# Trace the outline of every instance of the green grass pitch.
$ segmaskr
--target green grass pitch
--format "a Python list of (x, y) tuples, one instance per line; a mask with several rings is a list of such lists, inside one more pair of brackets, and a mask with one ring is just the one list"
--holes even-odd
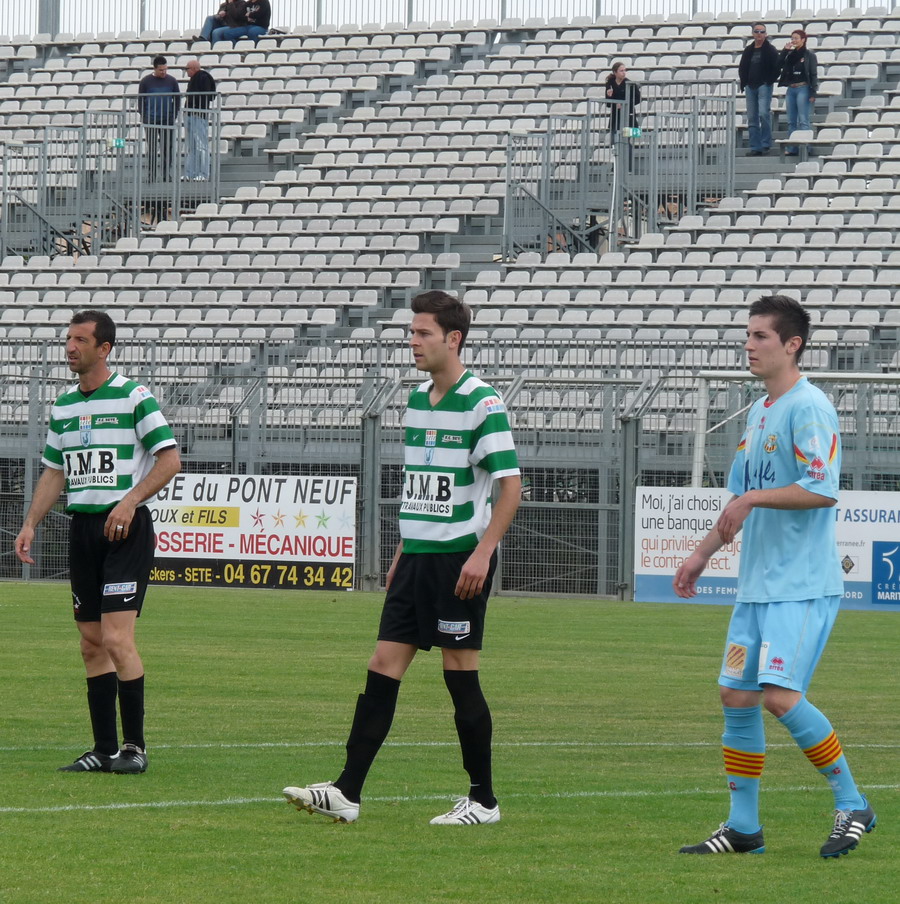
[(504, 819), (495, 827), (431, 827), (427, 822), (467, 789), (437, 652), (418, 656), (403, 685), (394, 729), (370, 776), (359, 823), (341, 826), (296, 811), (281, 799), (281, 787), (335, 778), (343, 761), (343, 744), (377, 628), (380, 595), (151, 588), (138, 636), (147, 671), (149, 770), (143, 777), (55, 772), (90, 746), (82, 669), (65, 585), (1, 583), (0, 588), (0, 833), (0, 900), (5, 904), (128, 902), (132, 904), (280, 904), (288, 902), (542, 902), (793, 904), (838, 900), (894, 904), (900, 896), (897, 656), (898, 614), (843, 612), (809, 695), (833, 720), (856, 774), (878, 810), (879, 826), (848, 857), (824, 862), (816, 854), (831, 825), (831, 793), (775, 720), (767, 716), (769, 749), (761, 803), (768, 850), (763, 856), (685, 857), (676, 849), (706, 837), (728, 813), (719, 742), (721, 725), (716, 679), (729, 608), (572, 600), (495, 598), (490, 605), (482, 677), (495, 722), (495, 781)]

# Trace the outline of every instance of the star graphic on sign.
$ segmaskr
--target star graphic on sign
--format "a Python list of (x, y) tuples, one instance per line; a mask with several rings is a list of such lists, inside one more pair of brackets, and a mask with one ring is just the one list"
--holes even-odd
[(286, 516), (279, 511), (276, 515), (273, 516), (274, 526), (279, 527), (284, 527), (284, 521)]
[(338, 526), (340, 529), (349, 530), (352, 526), (352, 519), (350, 513), (345, 511), (340, 514)]
[(263, 520), (265, 515), (258, 510), (253, 514), (252, 519), (253, 517), (254, 526), (261, 528), (264, 526)]
[(327, 527), (331, 516), (326, 515), (323, 510), (317, 517), (317, 526), (321, 528)]
[(306, 527), (306, 523), (308, 519), (308, 515), (301, 511), (294, 515), (296, 527)]

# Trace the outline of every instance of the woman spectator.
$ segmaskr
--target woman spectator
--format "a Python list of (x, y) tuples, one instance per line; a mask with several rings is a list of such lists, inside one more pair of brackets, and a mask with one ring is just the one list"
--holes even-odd
[[(780, 53), (781, 74), (779, 84), (787, 87), (786, 102), (790, 132), (810, 129), (810, 114), (818, 90), (817, 60), (814, 53), (807, 48), (807, 32), (799, 29), (791, 33), (790, 41)], [(785, 156), (797, 156), (800, 148), (795, 145), (787, 145), (785, 151)]]
[(611, 104), (610, 120), (610, 130), (614, 135), (618, 129), (621, 116), (620, 111), (623, 105), (628, 102), (629, 90), (626, 86), (630, 86), (630, 107), (628, 113), (628, 125), (633, 128), (638, 127), (638, 120), (635, 108), (641, 101), (641, 93), (637, 84), (627, 79), (627, 68), (623, 62), (618, 61), (613, 63), (611, 70), (606, 79), (606, 96), (608, 100), (620, 102)]

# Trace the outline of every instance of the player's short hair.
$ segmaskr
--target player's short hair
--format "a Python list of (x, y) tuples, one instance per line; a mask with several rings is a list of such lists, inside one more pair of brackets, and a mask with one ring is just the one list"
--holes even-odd
[(113, 348), (116, 337), (116, 327), (114, 321), (107, 313), (96, 310), (85, 310), (74, 314), (69, 324), (76, 325), (90, 323), (94, 323), (94, 335), (98, 346), (108, 342)]
[(461, 335), (459, 350), (463, 348), (469, 329), (471, 321), (471, 309), (457, 298), (445, 292), (438, 290), (434, 290), (419, 294), (412, 299), (411, 306), (413, 313), (428, 313), (433, 315), (445, 337), (449, 331), (459, 331)]
[(156, 55), (152, 61), (152, 65), (154, 69), (158, 67), (163, 65), (167, 65), (167, 59), (161, 55)]
[(772, 295), (759, 298), (750, 305), (749, 316), (772, 316), (772, 328), (777, 332), (781, 341), (785, 343), (794, 336), (799, 336), (801, 340), (801, 345), (796, 354), (797, 364), (806, 346), (810, 328), (810, 316), (796, 300), (790, 297), (782, 295)]

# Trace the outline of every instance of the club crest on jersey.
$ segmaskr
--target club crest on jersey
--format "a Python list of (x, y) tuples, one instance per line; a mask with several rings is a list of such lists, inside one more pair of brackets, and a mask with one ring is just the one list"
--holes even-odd
[(437, 439), (437, 431), (434, 429), (427, 429), (425, 436), (425, 462), (428, 466), (432, 463), (434, 456), (434, 448), (436, 447)]
[(91, 415), (81, 415), (79, 419), (80, 441), (82, 446), (86, 446), (90, 445), (92, 434), (92, 420)]
[(770, 434), (766, 439), (763, 447), (765, 452), (769, 454), (774, 453), (777, 449), (777, 434)]

